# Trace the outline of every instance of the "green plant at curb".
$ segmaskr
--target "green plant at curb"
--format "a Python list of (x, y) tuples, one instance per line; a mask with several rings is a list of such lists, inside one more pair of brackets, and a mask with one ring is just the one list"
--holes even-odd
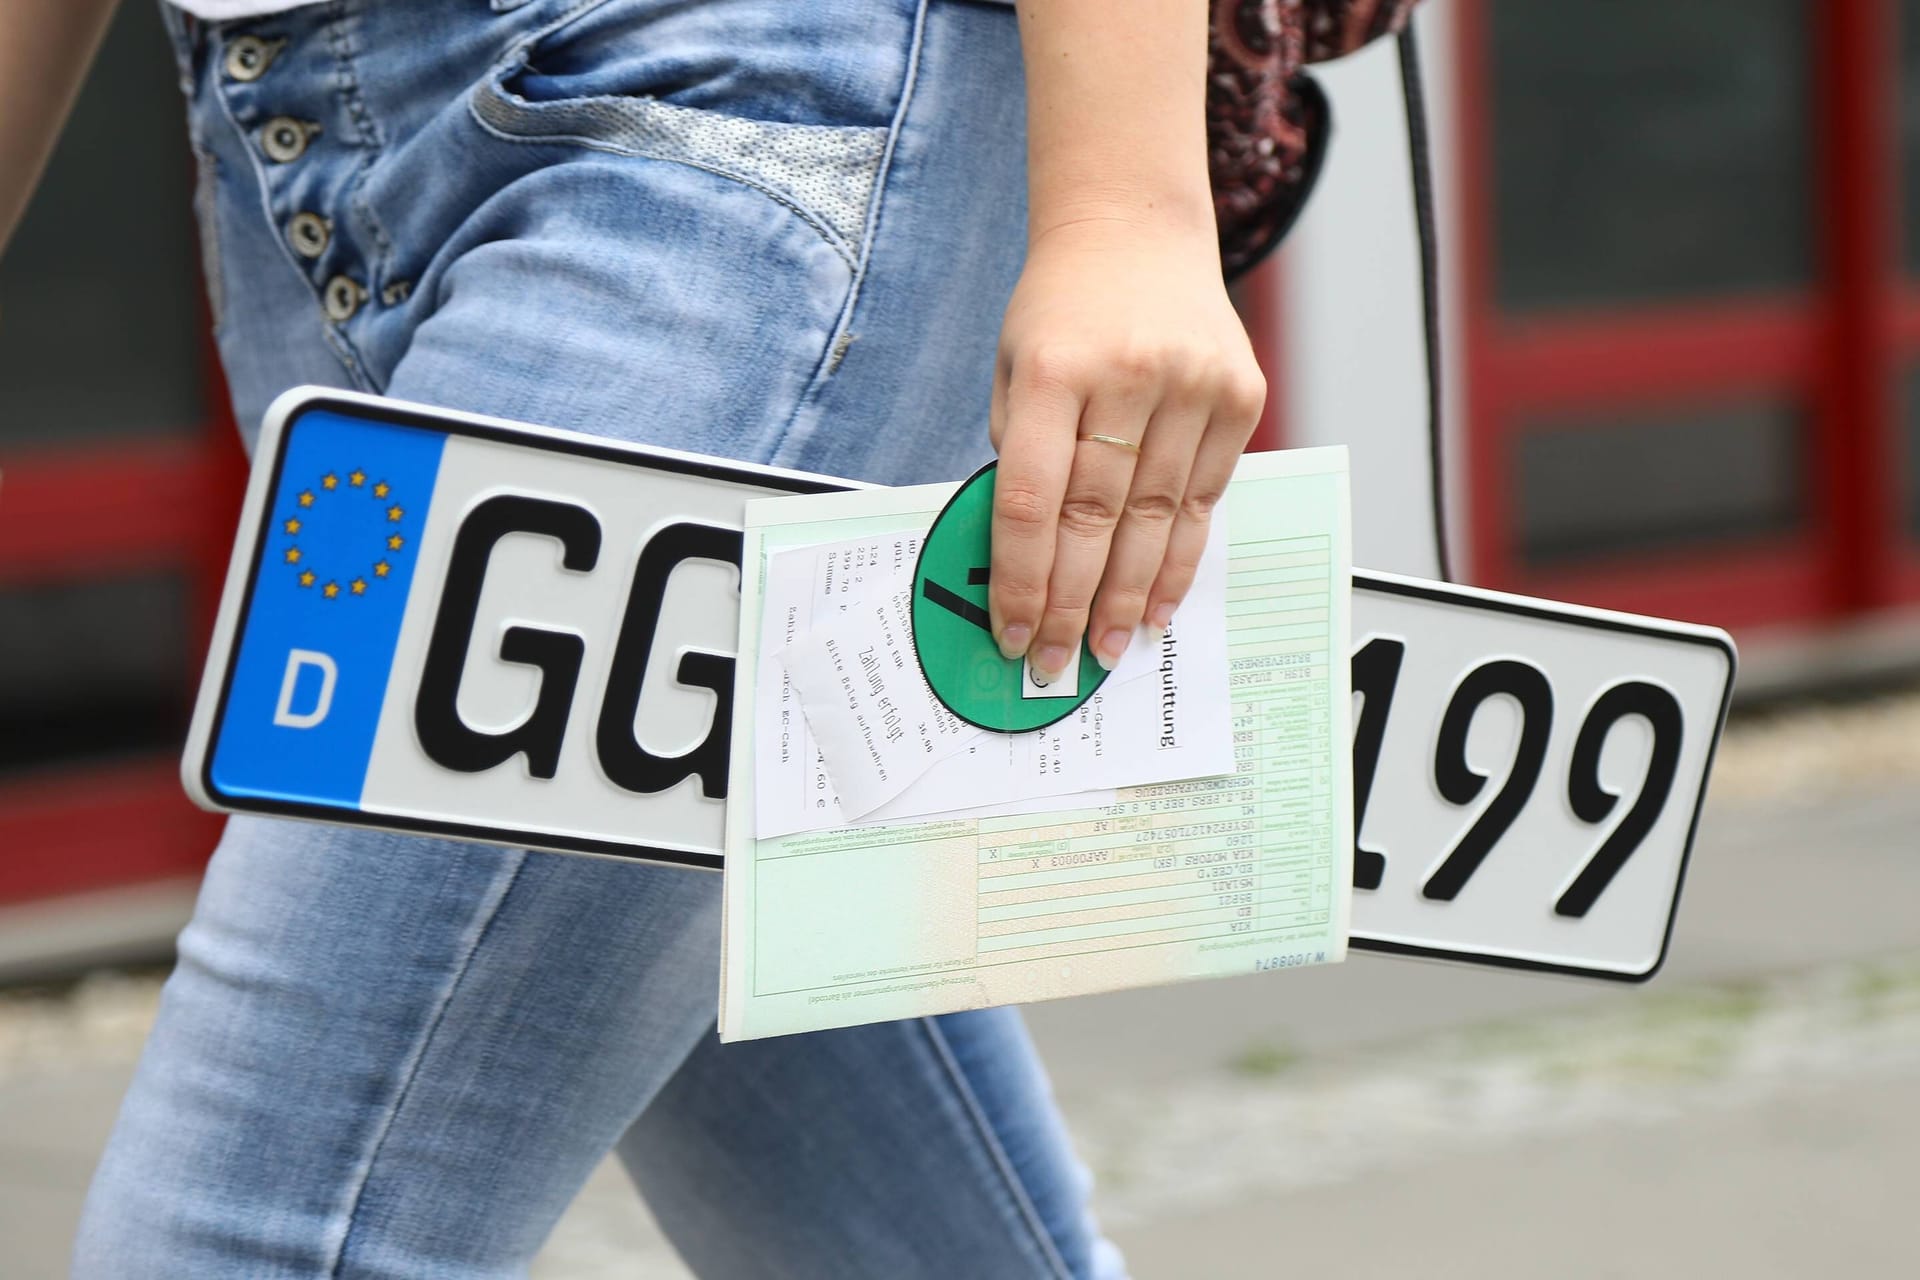
[(1300, 1063), (1303, 1055), (1291, 1047), (1271, 1042), (1258, 1042), (1242, 1049), (1229, 1060), (1228, 1067), (1234, 1074), (1255, 1079), (1271, 1078), (1281, 1075)]

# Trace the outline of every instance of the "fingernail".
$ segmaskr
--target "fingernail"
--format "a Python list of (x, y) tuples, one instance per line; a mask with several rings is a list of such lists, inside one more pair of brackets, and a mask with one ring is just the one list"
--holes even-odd
[(1009, 660), (1016, 660), (1024, 655), (1031, 638), (1031, 631), (1028, 626), (1015, 624), (1005, 627), (1000, 633), (998, 644), (1003, 657)]
[(1124, 653), (1130, 641), (1130, 633), (1123, 629), (1115, 628), (1106, 632), (1095, 650), (1096, 659), (1105, 671), (1112, 671)]
[(1066, 647), (1055, 645), (1044, 646), (1034, 657), (1033, 664), (1039, 676), (1049, 683), (1060, 678), (1064, 673), (1070, 656)]
[(1149, 615), (1150, 624), (1156, 631), (1163, 631), (1171, 624), (1175, 611), (1175, 605), (1170, 603), (1163, 603), (1153, 607)]

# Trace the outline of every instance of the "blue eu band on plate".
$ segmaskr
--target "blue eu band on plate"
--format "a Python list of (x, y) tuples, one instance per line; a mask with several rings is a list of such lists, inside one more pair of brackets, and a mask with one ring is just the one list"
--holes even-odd
[(415, 548), (447, 437), (420, 428), (317, 413), (285, 442), (267, 504), (268, 528), (227, 695), (229, 712), (209, 769), (214, 784), (224, 795), (298, 803), (355, 806), (360, 799), (415, 565)]

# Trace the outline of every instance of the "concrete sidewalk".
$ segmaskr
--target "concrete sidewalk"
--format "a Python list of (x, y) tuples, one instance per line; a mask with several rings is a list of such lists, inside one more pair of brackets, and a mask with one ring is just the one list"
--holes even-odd
[[(1738, 726), (1723, 754), (1667, 970), (1646, 989), (1359, 956), (1344, 966), (1087, 998), (1033, 1008), (1029, 1015), (1085, 1154), (1101, 1180), (1100, 1209), (1141, 1277), (1263, 1276), (1320, 1269), (1341, 1277), (1470, 1276), (1477, 1280), (1734, 1275), (1760, 1280), (1834, 1273), (1894, 1275), (1912, 1271), (1910, 1190), (1920, 1185), (1920, 896), (1920, 700), (1907, 698)], [(74, 1215), (151, 1012), (157, 981), (98, 977), (59, 997), (0, 997), (0, 1273), (28, 1280), (61, 1275)], [(597, 1172), (535, 1266), (547, 1280), (685, 1276), (615, 1166)]]

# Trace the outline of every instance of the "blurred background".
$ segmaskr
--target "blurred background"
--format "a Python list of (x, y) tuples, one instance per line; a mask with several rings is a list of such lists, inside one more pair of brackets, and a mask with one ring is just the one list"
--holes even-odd
[[(1920, 0), (1427, 0), (1420, 21), (1432, 121), (1441, 259), (1448, 513), (1458, 576), (1486, 586), (1720, 625), (1742, 643), (1743, 681), (1666, 972), (1645, 990), (1359, 957), (1340, 969), (1042, 1005), (1031, 1020), (1104, 1191), (1103, 1208), (1143, 1276), (1251, 1275), (1320, 1264), (1342, 1275), (1583, 1276), (1910, 1274), (1910, 1192), (1920, 1173), (1920, 860), (1911, 856), (1920, 817), (1920, 495)], [(45, 182), (0, 270), (0, 1220), (7, 1275), (60, 1275), (67, 1236), (219, 823), (183, 799), (175, 764), (245, 476), (200, 295), (188, 150), (170, 56), (150, 3), (124, 5)], [(1398, 67), (1382, 46), (1319, 72), (1335, 105), (1335, 138), (1323, 185), (1288, 245), (1241, 290), (1275, 393), (1262, 444), (1348, 441), (1355, 449), (1357, 558), (1366, 566), (1432, 573), (1418, 278)], [(540, 1275), (681, 1275), (614, 1172), (602, 1171), (555, 1238)]]

